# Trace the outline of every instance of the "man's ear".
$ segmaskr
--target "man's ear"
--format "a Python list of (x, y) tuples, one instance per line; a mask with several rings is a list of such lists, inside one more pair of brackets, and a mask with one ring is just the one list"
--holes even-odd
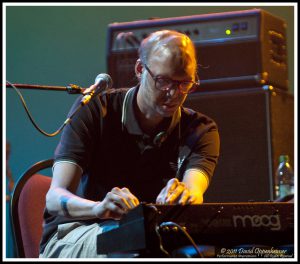
[(143, 70), (143, 66), (140, 59), (139, 58), (136, 62), (135, 67), (135, 73), (139, 81), (141, 79), (141, 75)]

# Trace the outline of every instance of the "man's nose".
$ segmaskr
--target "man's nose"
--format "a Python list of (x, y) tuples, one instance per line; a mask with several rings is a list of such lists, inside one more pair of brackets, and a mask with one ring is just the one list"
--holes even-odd
[(179, 84), (174, 82), (169, 86), (169, 87), (167, 91), (167, 92), (170, 97), (174, 97), (178, 96), (178, 95), (180, 92), (179, 88)]

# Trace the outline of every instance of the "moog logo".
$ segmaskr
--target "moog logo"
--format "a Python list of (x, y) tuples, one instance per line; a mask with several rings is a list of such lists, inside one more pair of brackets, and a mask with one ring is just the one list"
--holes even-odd
[(281, 229), (281, 225), (279, 215), (233, 215), (233, 221), (234, 227), (238, 227), (239, 225), (243, 227), (259, 227), (263, 226), (266, 227), (270, 227), (270, 230), (279, 230)]

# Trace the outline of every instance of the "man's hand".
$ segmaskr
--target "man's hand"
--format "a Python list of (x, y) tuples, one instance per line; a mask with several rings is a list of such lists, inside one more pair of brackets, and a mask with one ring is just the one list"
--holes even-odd
[(101, 202), (97, 203), (94, 209), (95, 214), (97, 217), (102, 219), (111, 218), (118, 220), (125, 214), (130, 210), (134, 208), (138, 205), (139, 205), (139, 200), (130, 192), (128, 188), (123, 188), (121, 189), (117, 187), (114, 187), (111, 191), (107, 193), (105, 198)]
[(198, 192), (193, 192), (189, 190), (184, 182), (180, 182), (177, 178), (173, 178), (168, 181), (167, 186), (162, 189), (156, 200), (156, 203), (159, 204), (198, 204), (203, 203), (203, 197), (202, 193)]

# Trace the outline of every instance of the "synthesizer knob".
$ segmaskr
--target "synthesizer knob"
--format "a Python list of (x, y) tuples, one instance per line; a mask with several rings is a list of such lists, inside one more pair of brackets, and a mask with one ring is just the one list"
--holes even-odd
[(175, 227), (172, 227), (172, 231), (175, 232), (177, 232), (179, 230), (177, 226), (173, 226)]
[(167, 226), (160, 226), (160, 230), (164, 232), (169, 232), (170, 230), (171, 229)]

